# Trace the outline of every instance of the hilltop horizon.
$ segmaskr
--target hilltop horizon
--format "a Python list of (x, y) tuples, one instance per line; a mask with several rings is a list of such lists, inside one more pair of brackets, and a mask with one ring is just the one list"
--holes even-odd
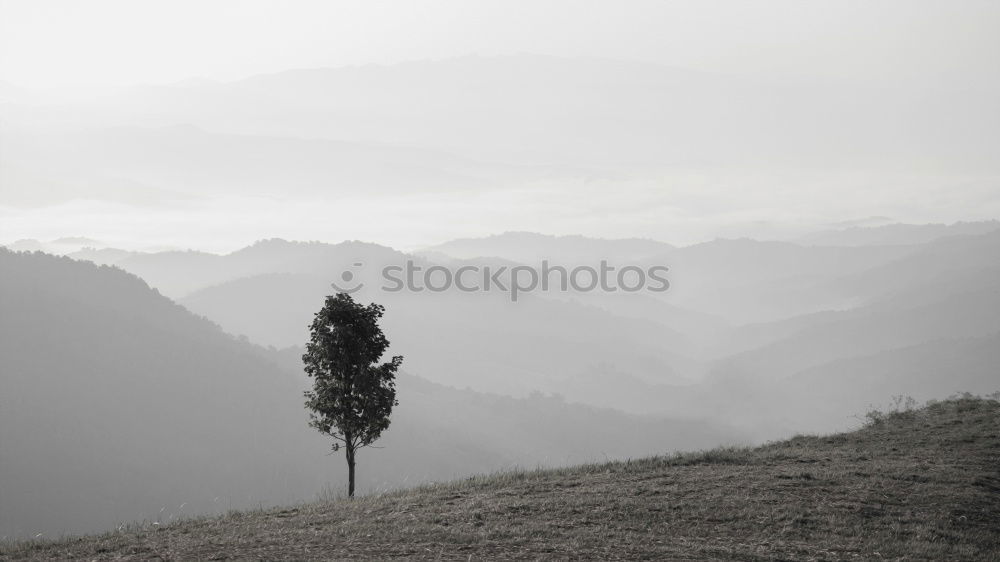
[[(64, 254), (90, 250), (111, 250), (144, 253), (171, 252), (200, 252), (218, 255), (224, 255), (271, 242), (284, 242), (298, 244), (327, 244), (334, 245), (352, 243), (371, 244), (415, 254), (437, 253), (448, 254), (442, 248), (481, 243), (508, 240), (515, 242), (533, 238), (550, 242), (633, 242), (663, 249), (688, 247), (720, 241), (747, 239), (762, 242), (783, 242), (806, 246), (905, 244), (927, 242), (941, 237), (965, 234), (983, 233), (1000, 228), (1000, 219), (961, 220), (950, 223), (907, 223), (880, 217), (873, 226), (870, 219), (823, 225), (805, 233), (785, 238), (756, 238), (744, 235), (711, 236), (684, 244), (677, 244), (668, 240), (649, 237), (629, 237), (595, 236), (577, 233), (560, 234), (521, 230), (511, 230), (475, 236), (449, 238), (433, 244), (405, 247), (397, 247), (388, 243), (351, 238), (336, 240), (310, 239), (297, 239), (278, 236), (256, 238), (223, 251), (206, 247), (143, 245), (110, 242), (77, 233), (66, 234), (50, 239), (15, 237), (0, 241), (0, 245), (19, 251), (44, 251), (48, 253)], [(451, 257), (477, 257), (476, 256), (452, 255)], [(854, 222), (869, 223), (859, 225)]]

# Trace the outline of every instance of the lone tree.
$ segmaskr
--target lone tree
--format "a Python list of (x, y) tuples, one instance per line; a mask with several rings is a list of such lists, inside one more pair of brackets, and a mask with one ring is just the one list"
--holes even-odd
[(345, 292), (328, 296), (323, 307), (315, 316), (310, 328), (311, 334), (303, 359), (306, 373), (313, 379), (313, 389), (305, 392), (306, 406), (310, 410), (310, 425), (321, 432), (334, 438), (333, 450), (345, 449), (349, 472), (349, 496), (353, 498), (355, 486), (355, 461), (357, 449), (371, 445), (390, 424), (389, 416), (396, 401), (395, 375), (404, 358), (395, 355), (388, 363), (378, 363), (389, 344), (378, 323), (384, 312), (384, 307), (374, 303), (364, 306), (356, 302)]

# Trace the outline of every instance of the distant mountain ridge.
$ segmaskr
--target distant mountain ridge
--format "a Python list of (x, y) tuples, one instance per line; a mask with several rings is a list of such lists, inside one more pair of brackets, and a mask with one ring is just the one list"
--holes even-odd
[(990, 220), (973, 222), (958, 222), (951, 224), (926, 224), (920, 225), (899, 223), (869, 227), (865, 226), (857, 226), (844, 229), (814, 233), (796, 241), (802, 244), (813, 246), (854, 246), (922, 244), (949, 236), (973, 235), (984, 234), (1000, 229), (1000, 221)]
[(625, 260), (636, 260), (669, 253), (676, 248), (672, 245), (654, 240), (641, 238), (613, 239), (591, 238), (578, 235), (556, 236), (530, 232), (506, 232), (486, 237), (458, 239), (423, 249), (427, 252), (444, 254), (459, 259), (490, 257), (501, 258), (528, 264), (536, 264), (546, 259), (556, 264), (563, 263), (571, 264), (582, 263), (596, 266), (600, 260), (612, 260), (618, 262)]

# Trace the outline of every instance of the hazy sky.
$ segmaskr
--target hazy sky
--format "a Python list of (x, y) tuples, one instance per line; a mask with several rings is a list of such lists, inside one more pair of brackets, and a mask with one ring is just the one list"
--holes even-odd
[(72, 84), (109, 85), (170, 82), (195, 77), (230, 79), (291, 68), (335, 66), (483, 54), (537, 53), (565, 56), (598, 56), (736, 73), (784, 74), (864, 81), (904, 80), (923, 84), (972, 78), (997, 83), (997, 54), (1000, 50), (1000, 3), (994, 1), (842, 0), (826, 2), (774, 1), (769, 2), (536, 0), (351, 2), (234, 0), (228, 1), (42, 0), (0, 1), (0, 79), (29, 87)]
[[(996, 106), (970, 105), (963, 93), (975, 91), (977, 100), (994, 99), (987, 93), (1000, 90), (1000, 1), (773, 1), (769, 2), (536, 0), (468, 1), (272, 1), (0, 0), (0, 81), (33, 89), (51, 89), (74, 99), (78, 87), (97, 88), (169, 83), (195, 78), (227, 81), (287, 69), (392, 63), (473, 55), (538, 54), (648, 62), (779, 84), (788, 81), (874, 94), (890, 112), (897, 97), (929, 98), (944, 90), (937, 107), (958, 107), (965, 115), (951, 149), (961, 153), (969, 143), (987, 153), (995, 136)], [(419, 193), (375, 197), (347, 196), (335, 200), (211, 199), (164, 208), (130, 206), (124, 201), (100, 202), (83, 195), (46, 206), (23, 206), (2, 196), (20, 185), (0, 185), (0, 240), (86, 235), (133, 247), (188, 246), (224, 251), (264, 237), (335, 240), (355, 237), (408, 249), (453, 238), (513, 230), (615, 237), (645, 236), (682, 244), (718, 236), (792, 236), (827, 224), (878, 215), (909, 222), (980, 220), (1000, 215), (1000, 186), (992, 164), (988, 170), (934, 177), (907, 167), (890, 176), (868, 176), (862, 168), (799, 177), (800, 170), (769, 169), (757, 175), (695, 176), (680, 171), (616, 182), (523, 185), (459, 197)], [(936, 143), (952, 142), (941, 135), (931, 135)], [(948, 111), (932, 118), (949, 121)]]

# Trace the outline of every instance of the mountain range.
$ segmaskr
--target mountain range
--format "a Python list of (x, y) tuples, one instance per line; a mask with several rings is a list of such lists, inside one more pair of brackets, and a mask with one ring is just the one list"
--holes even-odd
[[(346, 468), (329, 454), (330, 442), (307, 426), (302, 394), (309, 384), (298, 362), (302, 349), (270, 350), (231, 336), (150, 288), (144, 281), (117, 268), (38, 253), (16, 253), (0, 248), (0, 449), (0, 536), (21, 537), (104, 530), (129, 521), (167, 521), (178, 517), (310, 499), (341, 482)], [(517, 466), (559, 465), (745, 440), (744, 432), (702, 419), (631, 415), (567, 402), (560, 398), (538, 394), (516, 398), (445, 387), (407, 373), (399, 378), (400, 405), (379, 448), (364, 450), (359, 456), (360, 491), (381, 490)]]

